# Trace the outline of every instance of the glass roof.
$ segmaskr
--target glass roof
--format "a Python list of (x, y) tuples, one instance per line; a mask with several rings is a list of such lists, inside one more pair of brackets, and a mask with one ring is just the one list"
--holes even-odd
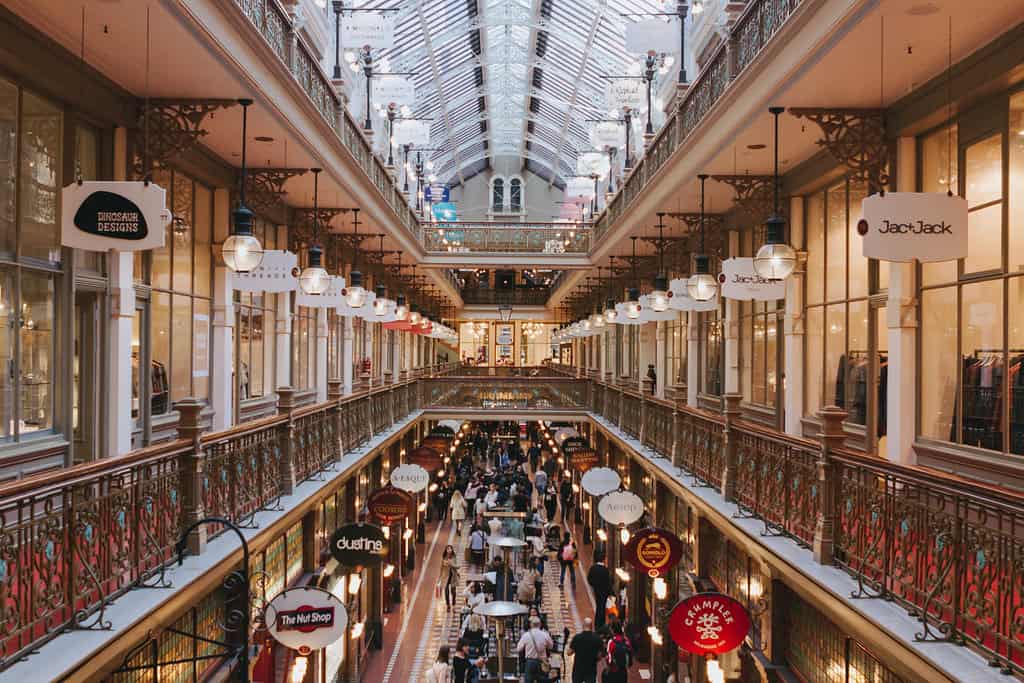
[(638, 18), (629, 14), (675, 11), (675, 0), (356, 0), (345, 7), (370, 8), (396, 8), (395, 46), (379, 55), (384, 71), (414, 73), (417, 100), (413, 116), (430, 119), (432, 156), (438, 181), (453, 186), (489, 167), (494, 157), (518, 157), (528, 170), (561, 186), (565, 178), (576, 173), (576, 155), (591, 148), (588, 119), (606, 118), (609, 113), (605, 98), (606, 76), (637, 73), (640, 56), (625, 52), (625, 24)]

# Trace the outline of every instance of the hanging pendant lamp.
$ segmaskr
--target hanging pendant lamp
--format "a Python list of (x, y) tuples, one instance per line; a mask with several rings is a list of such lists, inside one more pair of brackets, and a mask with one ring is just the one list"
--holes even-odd
[[(605, 308), (603, 314), (605, 321), (610, 324), (614, 323), (618, 316), (618, 312), (616, 309), (616, 303), (609, 290), (609, 295), (606, 301)], [(609, 289), (610, 290), (611, 283), (615, 276), (614, 267), (615, 256), (611, 256), (609, 270), (610, 270)]]
[(705, 212), (705, 184), (708, 174), (699, 174), (701, 191), (700, 198), (700, 252), (695, 258), (695, 273), (688, 279), (687, 288), (690, 297), (696, 301), (708, 301), (715, 296), (717, 289), (717, 281), (710, 273), (709, 258), (705, 252)]
[[(386, 287), (382, 284), (378, 284), (375, 289), (375, 298), (372, 305), (374, 314), (379, 317), (385, 316), (392, 307), (392, 302), (386, 298)], [(384, 234), (379, 234), (380, 244), (380, 259), (382, 274), (385, 268), (384, 263), (384, 253), (383, 246)]]
[(264, 250), (259, 240), (253, 233), (254, 214), (245, 204), (247, 177), (246, 159), (247, 139), (247, 109), (254, 101), (250, 99), (238, 99), (243, 109), (241, 164), (239, 202), (232, 214), (232, 228), (230, 236), (222, 244), (222, 256), (226, 266), (234, 272), (247, 273), (257, 268), (262, 261)]
[(627, 318), (635, 320), (639, 318), (641, 310), (641, 305), (639, 301), (639, 291), (636, 266), (636, 244), (637, 236), (631, 236), (632, 244), (632, 263), (634, 286), (628, 289), (628, 299), (625, 306)]
[(754, 268), (758, 275), (768, 280), (785, 280), (795, 269), (797, 258), (795, 250), (785, 242), (785, 221), (781, 214), (779, 204), (779, 115), (784, 111), (784, 107), (770, 107), (769, 111), (774, 116), (774, 164), (773, 187), (773, 212), (766, 222), (766, 242), (758, 251), (753, 262)]
[(665, 312), (668, 308), (669, 303), (668, 286), (669, 288), (668, 279), (664, 267), (664, 244), (663, 233), (664, 225), (663, 221), (664, 217), (664, 213), (658, 212), (659, 224), (658, 222), (659, 238), (658, 246), (659, 254), (659, 269), (658, 273), (653, 280), (653, 290), (649, 296), (650, 306), (653, 311), (658, 312)]
[(318, 176), (322, 169), (313, 167), (314, 181), (313, 222), (313, 242), (309, 248), (307, 265), (299, 275), (299, 285), (303, 292), (312, 295), (320, 295), (327, 291), (330, 279), (329, 275), (322, 265), (322, 249), (318, 243), (319, 218), (318, 205)]
[(359, 209), (355, 207), (353, 222), (355, 236), (353, 264), (349, 284), (343, 292), (346, 302), (350, 308), (357, 309), (361, 308), (365, 303), (367, 296), (367, 292), (362, 286), (363, 279), (362, 274), (358, 269), (357, 263), (358, 259), (358, 232), (359, 222), (358, 215)]

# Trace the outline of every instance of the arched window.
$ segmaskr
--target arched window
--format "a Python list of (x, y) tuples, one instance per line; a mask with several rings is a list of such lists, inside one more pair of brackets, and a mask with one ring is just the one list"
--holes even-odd
[(492, 211), (500, 212), (504, 210), (504, 179), (500, 178), (495, 178), (492, 182), (492, 200), (491, 205)]
[(522, 184), (521, 180), (517, 178), (510, 179), (510, 212), (517, 213), (522, 210)]

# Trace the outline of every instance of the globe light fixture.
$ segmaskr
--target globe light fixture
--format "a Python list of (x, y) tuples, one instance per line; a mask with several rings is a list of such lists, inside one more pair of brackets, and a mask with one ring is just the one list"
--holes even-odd
[(372, 308), (375, 315), (379, 317), (383, 316), (387, 314), (390, 302), (386, 297), (386, 286), (382, 285), (377, 285), (375, 293), (376, 297), (372, 305)]
[(310, 295), (321, 295), (327, 291), (330, 281), (330, 276), (322, 265), (322, 248), (317, 244), (318, 238), (318, 219), (319, 215), (318, 206), (318, 178), (322, 169), (313, 167), (314, 181), (313, 220), (313, 244), (309, 247), (307, 265), (301, 272), (299, 278), (299, 285), (303, 292)]
[(623, 526), (620, 530), (620, 540), (623, 545), (628, 544), (631, 536), (629, 530)]
[(695, 272), (689, 279), (687, 283), (687, 290), (691, 298), (697, 301), (709, 301), (714, 297), (717, 290), (717, 281), (710, 273), (708, 256), (704, 253), (705, 245), (705, 230), (704, 219), (705, 197), (705, 187), (706, 179), (710, 176), (701, 173), (698, 177), (700, 181), (700, 252), (695, 258)]
[(635, 320), (639, 318), (641, 311), (641, 305), (639, 301), (639, 291), (636, 287), (628, 289), (628, 300), (625, 305), (627, 318)]
[(606, 301), (605, 308), (603, 314), (606, 323), (611, 324), (616, 322), (618, 316), (618, 312), (615, 307), (615, 300), (609, 297)]
[(355, 270), (350, 273), (350, 283), (344, 292), (345, 299), (348, 306), (354, 309), (361, 308), (365, 303), (367, 296), (367, 292), (362, 286), (362, 272)]
[(253, 233), (254, 214), (245, 204), (245, 197), (247, 180), (246, 165), (247, 109), (254, 102), (250, 99), (238, 99), (243, 109), (241, 167), (240, 180), (239, 202), (232, 214), (232, 233), (222, 244), (222, 256), (226, 266), (234, 272), (247, 273), (257, 268), (262, 261), (264, 250), (259, 240)]
[(668, 282), (666, 276), (660, 274), (654, 278), (654, 289), (649, 296), (650, 304), (651, 309), (656, 312), (663, 312), (667, 310), (669, 302), (668, 291)]
[(796, 266), (797, 256), (793, 248), (785, 242), (785, 220), (780, 216), (779, 201), (779, 172), (778, 163), (779, 149), (778, 134), (779, 116), (785, 108), (772, 106), (768, 109), (774, 118), (774, 164), (773, 187), (773, 214), (766, 222), (766, 243), (760, 247), (753, 261), (755, 271), (762, 277), (769, 280), (784, 280), (792, 273)]
[(405, 320), (409, 314), (409, 309), (406, 303), (406, 297), (403, 295), (398, 295), (396, 298), (395, 319), (400, 321)]
[(418, 310), (415, 304), (411, 308), (407, 319), (411, 326), (418, 326), (421, 320), (421, 315)]

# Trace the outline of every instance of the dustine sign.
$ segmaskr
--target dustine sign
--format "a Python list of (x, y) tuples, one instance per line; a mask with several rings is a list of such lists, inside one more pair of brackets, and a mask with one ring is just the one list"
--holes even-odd
[(344, 636), (347, 625), (347, 612), (340, 600), (328, 591), (309, 586), (305, 586), (287, 590), (279, 594), (268, 603), (265, 613), (268, 630), (273, 637), (284, 646), (295, 650), (304, 655), (326, 647)]
[(632, 535), (629, 542), (623, 549), (623, 556), (629, 563), (652, 578), (664, 577), (681, 559), (683, 549), (681, 540), (672, 532), (661, 528), (646, 528)]
[(387, 554), (387, 540), (382, 529), (374, 525), (362, 523), (351, 523), (338, 528), (331, 536), (329, 550), (333, 558), (345, 567), (360, 567), (375, 566), (382, 563)]
[(414, 508), (414, 500), (410, 494), (394, 487), (390, 485), (376, 490), (369, 495), (367, 502), (367, 508), (370, 514), (386, 525), (390, 525), (400, 521), (411, 515)]
[(862, 202), (862, 217), (857, 224), (858, 233), (862, 236), (863, 256), (885, 261), (900, 262), (914, 261), (935, 262), (954, 260), (968, 256), (968, 211), (966, 198), (940, 193), (919, 193), (887, 192), (870, 196)]
[(671, 637), (678, 647), (690, 653), (701, 655), (722, 655), (739, 647), (750, 631), (751, 623), (749, 613), (741, 603), (727, 595), (716, 593), (699, 593), (680, 601), (673, 609), (669, 618), (668, 629)]
[(61, 191), (62, 212), (61, 217), (61, 245), (91, 251), (142, 251), (164, 247), (166, 230), (173, 216), (166, 206), (166, 191), (155, 183), (138, 181), (84, 181), (71, 183)]

